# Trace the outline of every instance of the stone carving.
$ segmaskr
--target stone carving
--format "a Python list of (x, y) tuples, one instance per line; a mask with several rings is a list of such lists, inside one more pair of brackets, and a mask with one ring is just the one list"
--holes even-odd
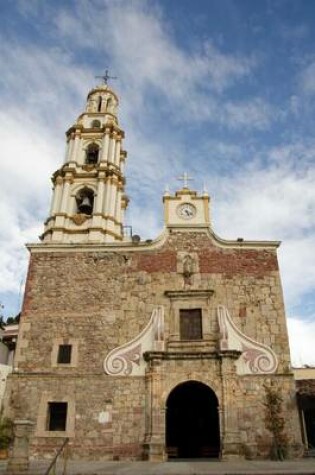
[(81, 213), (79, 213), (72, 216), (71, 219), (76, 225), (80, 225), (84, 223), (89, 217), (88, 215)]
[(179, 252), (177, 258), (177, 272), (183, 274), (184, 282), (184, 284), (192, 285), (192, 276), (198, 272), (199, 271), (198, 264), (198, 258), (197, 253), (196, 253)]
[(104, 370), (106, 374), (114, 376), (137, 376), (145, 374), (145, 368), (146, 364), (143, 358), (143, 353), (147, 351), (164, 351), (164, 310), (161, 305), (153, 310), (151, 317), (149, 322), (139, 335), (129, 342), (112, 350), (106, 357), (104, 361)]
[(85, 164), (83, 165), (82, 166), (82, 170), (89, 172), (94, 170), (96, 165), (94, 164)]
[(194, 271), (194, 262), (193, 258), (189, 255), (186, 255), (183, 261), (183, 274), (185, 278), (190, 278)]
[(244, 334), (237, 328), (229, 314), (228, 310), (224, 306), (220, 305), (217, 310), (220, 330), (220, 350), (223, 352), (229, 350), (237, 350), (243, 352), (237, 361), (236, 361), (237, 373), (241, 375), (248, 374), (268, 374), (273, 373), (277, 370), (278, 362), (277, 357), (271, 348), (250, 338)]

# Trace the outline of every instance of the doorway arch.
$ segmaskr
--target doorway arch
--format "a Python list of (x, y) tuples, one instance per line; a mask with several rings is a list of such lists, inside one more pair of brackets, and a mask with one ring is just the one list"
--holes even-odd
[(220, 434), (218, 410), (218, 400), (213, 390), (203, 383), (196, 381), (188, 381), (178, 385), (172, 390), (167, 399), (166, 408), (166, 450), (169, 458), (218, 458), (220, 453)]

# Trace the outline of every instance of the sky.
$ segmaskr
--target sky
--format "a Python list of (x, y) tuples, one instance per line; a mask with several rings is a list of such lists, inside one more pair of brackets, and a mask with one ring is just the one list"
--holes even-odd
[(282, 240), (282, 244), (278, 252), (285, 302), (293, 366), (315, 365), (315, 65), (315, 2), (310, 0), (50, 0), (17, 0), (0, 4), (0, 152), (0, 299), (5, 317), (14, 315), (20, 311), (28, 260), (25, 242), (37, 242), (49, 212), (51, 193), (50, 175), (64, 162), (65, 132), (84, 109), (87, 92), (99, 82), (95, 77), (108, 68), (117, 79), (110, 84), (120, 97), (120, 124), (127, 134), (123, 146), (128, 152), (126, 175), (130, 202), (125, 223), (144, 238), (156, 238), (163, 230), (162, 196), (167, 185), (173, 192), (181, 186), (176, 177), (187, 171), (194, 179), (189, 185), (200, 192), (205, 186), (211, 197), (211, 221), (215, 233), (226, 239)]

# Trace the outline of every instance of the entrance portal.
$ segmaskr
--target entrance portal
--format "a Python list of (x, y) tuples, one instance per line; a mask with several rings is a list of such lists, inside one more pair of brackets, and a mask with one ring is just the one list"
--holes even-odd
[(167, 400), (166, 425), (166, 449), (169, 457), (188, 458), (218, 457), (220, 450), (220, 436), (218, 410), (218, 401), (216, 395), (209, 387), (202, 383), (195, 381), (189, 381), (179, 385), (172, 390)]

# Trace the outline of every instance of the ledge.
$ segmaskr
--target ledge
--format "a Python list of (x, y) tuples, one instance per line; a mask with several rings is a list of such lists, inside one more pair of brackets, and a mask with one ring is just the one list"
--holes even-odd
[(220, 360), (224, 358), (238, 359), (241, 353), (240, 351), (234, 350), (230, 350), (222, 352), (218, 351), (211, 351), (201, 352), (203, 351), (195, 352), (190, 351), (182, 352), (166, 352), (148, 351), (142, 354), (145, 361), (162, 360), (209, 360), (213, 359)]
[(175, 299), (194, 298), (192, 297), (201, 298), (208, 298), (214, 294), (214, 290), (209, 289), (206, 289), (202, 290), (182, 290), (174, 291), (168, 290), (164, 292), (164, 295), (170, 298), (171, 299)]

